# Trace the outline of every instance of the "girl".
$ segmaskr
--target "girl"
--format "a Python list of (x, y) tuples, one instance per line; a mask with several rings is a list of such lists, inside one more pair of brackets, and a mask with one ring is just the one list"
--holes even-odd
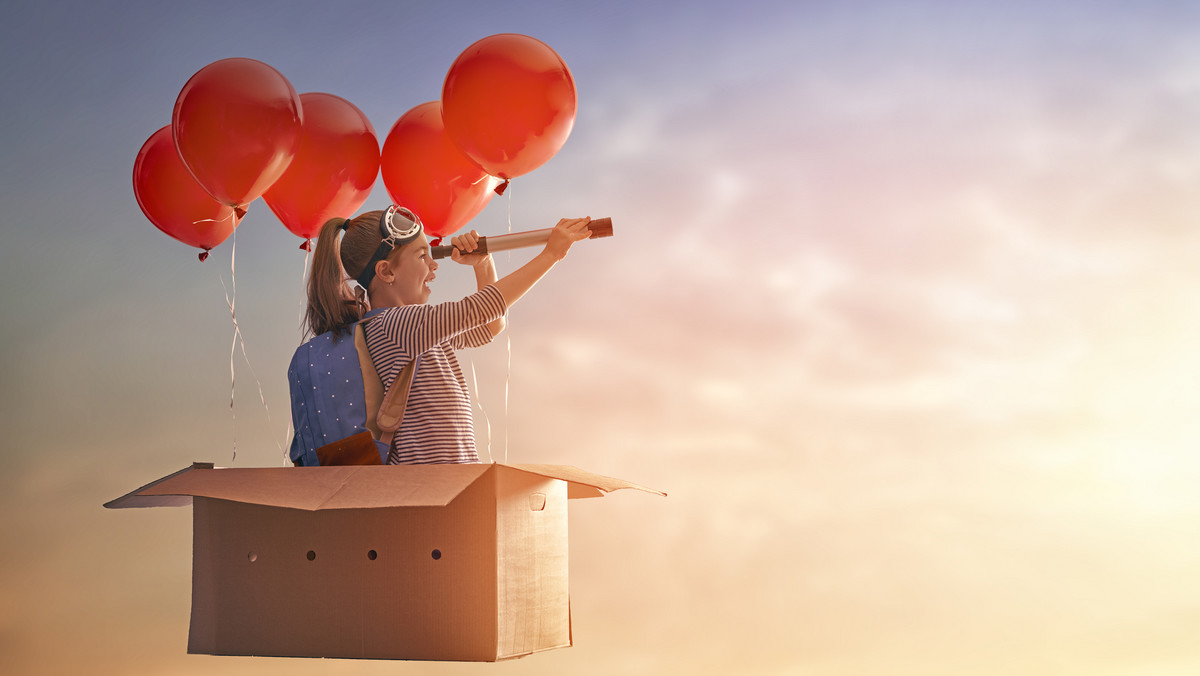
[[(433, 259), (420, 220), (406, 208), (393, 206), (386, 210), (368, 212), (349, 220), (332, 219), (323, 226), (317, 240), (308, 286), (307, 331), (315, 337), (299, 347), (288, 370), (295, 432), (289, 455), (297, 466), (317, 465), (316, 448), (366, 430), (363, 382), (353, 338), (354, 324), (365, 319), (363, 330), (368, 353), (386, 391), (407, 365), (416, 364), (403, 421), (388, 445), (378, 443), (381, 459), (387, 463), (478, 463), (468, 390), (453, 350), (485, 345), (503, 330), (505, 312), (567, 254), (572, 244), (589, 236), (589, 218), (560, 219), (543, 250), (521, 268), (499, 279), (491, 255), (474, 253), (479, 239), (476, 231), (452, 238), (452, 261), (474, 268), (478, 291), (457, 302), (427, 304), (438, 263)], [(359, 284), (353, 292), (347, 282), (350, 278)]]

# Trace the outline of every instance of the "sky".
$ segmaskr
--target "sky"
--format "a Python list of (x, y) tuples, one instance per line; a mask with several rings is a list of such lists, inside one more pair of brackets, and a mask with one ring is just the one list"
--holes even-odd
[[(0, 9), (1, 380), (0, 672), (16, 674), (360, 674), (399, 673), (893, 675), (1073, 673), (1166, 676), (1200, 672), (1200, 456), (1200, 232), (1200, 6), (1181, 2), (609, 2), (605, 3), (14, 2)], [(578, 106), (573, 134), (551, 161), (520, 178), (469, 224), (484, 235), (547, 227), (563, 216), (612, 216), (615, 236), (581, 244), (511, 312), (508, 338), (460, 355), (478, 398), (477, 437), (485, 461), (563, 463), (657, 488), (668, 498), (626, 491), (570, 505), (572, 647), (495, 665), (187, 656), (191, 564), (190, 509), (103, 510), (102, 503), (199, 460), (235, 467), (282, 467), (288, 434), (287, 362), (298, 343), (305, 253), (260, 200), (207, 262), (154, 228), (136, 206), (130, 176), (141, 143), (169, 121), (178, 90), (204, 64), (239, 55), (275, 66), (299, 92), (333, 92), (363, 109), (381, 139), (405, 110), (437, 98), (452, 60), (478, 38), (509, 31), (537, 37), (561, 54), (577, 82)], [(471, 291), (469, 273), (442, 267), (433, 300), (453, 300)], [(531, 252), (497, 255), (502, 273)], [(380, 181), (363, 209), (388, 204)]]

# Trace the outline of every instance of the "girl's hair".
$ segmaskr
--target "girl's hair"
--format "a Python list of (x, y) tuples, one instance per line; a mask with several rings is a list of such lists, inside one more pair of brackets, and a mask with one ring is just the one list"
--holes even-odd
[[(315, 336), (332, 330), (336, 336), (350, 333), (352, 325), (361, 319), (365, 305), (345, 281), (344, 272), (352, 278), (357, 278), (380, 244), (382, 237), (378, 226), (382, 211), (369, 211), (350, 220), (338, 218), (331, 219), (322, 226), (316, 244), (307, 289), (306, 327), (310, 335)], [(338, 233), (343, 228), (347, 231), (339, 240)]]

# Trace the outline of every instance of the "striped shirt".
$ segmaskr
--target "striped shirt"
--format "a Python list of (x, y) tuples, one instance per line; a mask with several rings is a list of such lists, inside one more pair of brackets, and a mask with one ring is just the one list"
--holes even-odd
[(377, 310), (370, 313), (373, 319), (364, 325), (365, 338), (372, 360), (386, 390), (404, 367), (419, 355), (419, 359), (401, 426), (393, 438), (387, 464), (479, 463), (475, 442), (469, 392), (453, 349), (483, 346), (494, 338), (486, 325), (503, 316), (507, 310), (502, 295), (494, 286), (489, 285), (460, 301), (429, 305), (408, 305)]

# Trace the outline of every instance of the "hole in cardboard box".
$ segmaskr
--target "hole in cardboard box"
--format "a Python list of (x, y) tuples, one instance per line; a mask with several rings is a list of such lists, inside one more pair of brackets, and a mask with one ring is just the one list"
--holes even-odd
[(256, 562), (257, 558), (257, 554), (254, 552), (250, 552), (247, 557), (249, 562), (254, 563), (252, 562)]
[(530, 507), (531, 511), (544, 511), (546, 504), (546, 495), (543, 493), (532, 493), (530, 496)]
[(378, 555), (376, 551), (372, 549), (367, 552), (367, 558), (372, 561), (376, 560)]
[(306, 555), (307, 559), (311, 561), (315, 560), (316, 556), (316, 552), (313, 550), (309, 550)]
[(434, 560), (438, 560), (442, 557), (442, 553), (439, 549), (436, 549), (432, 550), (431, 555)]

